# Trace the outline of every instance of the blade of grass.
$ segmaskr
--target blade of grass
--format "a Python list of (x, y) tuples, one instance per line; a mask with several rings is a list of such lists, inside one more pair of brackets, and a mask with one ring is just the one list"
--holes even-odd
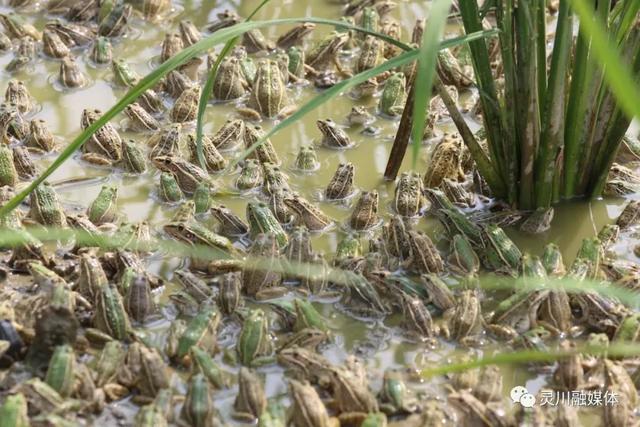
[(519, 105), (517, 125), (520, 147), (520, 172), (519, 207), (524, 210), (533, 208), (534, 192), (534, 173), (536, 152), (540, 134), (540, 115), (538, 83), (538, 72), (536, 26), (537, 16), (535, 12), (535, 5), (528, 2), (518, 2), (515, 14), (515, 25), (517, 49), (517, 74), (518, 78), (517, 89), (518, 93), (517, 97)]
[[(610, 168), (614, 161), (623, 137), (631, 123), (630, 117), (625, 114), (617, 106), (608, 125), (607, 131), (594, 162), (594, 171), (590, 185), (590, 197), (599, 197), (604, 187)], [(640, 30), (634, 27), (627, 46), (635, 48), (635, 57), (632, 61), (633, 65), (632, 68), (634, 76), (640, 74)]]
[(442, 36), (451, 4), (451, 0), (437, 0), (431, 4), (429, 19), (420, 46), (414, 86), (415, 94), (414, 99), (412, 127), (412, 141), (413, 145), (412, 168), (415, 170), (423, 137), (425, 124), (425, 119), (431, 95), (434, 77), (436, 73), (437, 47)]
[(513, 141), (505, 146), (505, 156), (507, 176), (513, 178), (505, 180), (508, 190), (508, 200), (513, 201), (518, 200), (519, 189), (516, 177), (519, 177), (519, 163), (515, 160), (519, 158), (519, 144), (516, 137), (517, 86), (515, 68), (516, 64), (515, 57), (513, 25), (513, 0), (506, 0), (496, 8), (496, 14), (498, 27), (502, 30), (499, 35), (503, 70), (505, 80), (504, 97), (505, 106), (504, 111), (504, 115), (505, 125), (503, 131), (503, 137), (508, 141)]
[[(239, 39), (239, 37), (230, 40), (225, 44), (208, 74), (203, 90), (201, 92), (198, 107), (196, 126), (196, 150), (198, 161), (203, 170), (207, 170), (204, 157), (202, 140), (203, 136), (204, 115), (213, 87), (218, 70), (220, 65), (224, 59), (233, 48)], [(248, 22), (271, 0), (263, 0), (251, 13), (244, 21)]]
[[(578, 163), (578, 176), (577, 181), (576, 194), (581, 196), (585, 193), (589, 178), (589, 176), (586, 170), (591, 168), (589, 162), (592, 158), (592, 153), (594, 134), (597, 130), (598, 125), (597, 120), (602, 101), (605, 94), (609, 91), (604, 80), (604, 67), (599, 64), (594, 56), (592, 51), (590, 51), (590, 60), (589, 64), (590, 74), (590, 79), (587, 91), (587, 100), (591, 100), (586, 105), (581, 133), (581, 138), (579, 142), (581, 149), (581, 153)], [(611, 0), (602, 0), (597, 3), (594, 15), (594, 20), (598, 22), (609, 31), (609, 15), (611, 7)], [(607, 34), (607, 37), (613, 38), (613, 34)]]
[[(16, 229), (8, 228), (0, 229), (0, 247), (5, 248), (17, 247), (26, 243), (32, 243), (35, 239), (43, 243), (49, 243), (74, 240), (78, 244), (90, 247), (99, 247), (107, 250), (122, 249), (148, 251), (164, 251), (171, 256), (192, 257), (215, 260), (220, 259), (228, 259), (235, 254), (223, 254), (218, 250), (206, 245), (189, 244), (171, 239), (151, 238), (146, 241), (115, 235), (95, 234), (75, 229), (38, 226), (34, 228), (24, 229)], [(534, 280), (524, 277), (514, 279), (510, 277), (493, 275), (489, 274), (479, 284), (482, 289), (488, 291), (532, 291), (541, 289), (552, 290), (563, 290), (570, 294), (593, 293), (609, 298), (613, 298), (622, 301), (629, 307), (635, 307), (640, 305), (640, 294), (622, 286), (606, 286), (601, 281), (591, 280), (578, 280), (570, 277), (556, 278), (548, 278), (544, 280)], [(314, 264), (300, 263), (292, 261), (288, 263), (291, 269), (281, 271), (289, 271), (298, 274), (302, 273), (302, 268), (314, 267)], [(246, 258), (244, 252), (238, 260), (252, 261), (266, 258), (254, 257)], [(316, 264), (315, 268), (318, 273), (322, 273), (324, 267)], [(332, 274), (337, 274), (346, 270), (332, 268)]]
[(592, 38), (592, 49), (594, 57), (604, 69), (604, 78), (619, 102), (622, 109), (629, 117), (640, 117), (640, 105), (637, 101), (640, 97), (640, 89), (633, 76), (628, 72), (621, 59), (617, 49), (607, 35), (601, 24), (597, 22), (593, 19), (593, 13), (585, 0), (569, 0), (574, 10), (580, 19), (581, 25), (583, 25), (586, 33)]
[[(539, 114), (542, 118), (544, 111), (545, 100), (544, 102), (547, 86), (547, 60), (546, 23), (546, 0), (538, 0), (535, 2), (536, 26), (536, 45), (537, 51), (536, 55), (537, 61), (538, 89), (538, 96), (540, 109)], [(564, 23), (558, 13), (557, 23)], [(561, 3), (565, 2), (567, 0), (562, 0)]]
[(640, 344), (629, 342), (622, 342), (618, 343), (614, 343), (608, 346), (596, 346), (586, 344), (574, 347), (569, 350), (554, 350), (550, 349), (542, 351), (530, 350), (524, 350), (512, 352), (501, 352), (491, 356), (483, 356), (466, 362), (454, 363), (449, 363), (430, 368), (424, 369), (420, 374), (426, 378), (447, 374), (461, 372), (490, 365), (510, 365), (525, 364), (537, 362), (553, 362), (577, 354), (592, 355), (596, 355), (606, 354), (610, 357), (625, 357), (634, 356), (640, 354)]
[(549, 76), (549, 85), (545, 97), (545, 101), (541, 140), (536, 161), (535, 185), (536, 201), (536, 207), (550, 207), (553, 196), (553, 183), (556, 172), (556, 159), (562, 146), (565, 121), (565, 100), (569, 54), (572, 38), (572, 28), (573, 24), (567, 1), (561, 1), (558, 13), (556, 33)]
[(584, 31), (584, 27), (580, 24), (571, 73), (571, 82), (566, 113), (564, 145), (563, 188), (562, 193), (564, 198), (572, 198), (575, 194), (577, 183), (579, 159), (582, 149), (581, 141), (583, 132), (582, 120), (587, 109), (586, 105), (588, 101), (587, 92), (591, 78), (589, 54), (591, 39)]

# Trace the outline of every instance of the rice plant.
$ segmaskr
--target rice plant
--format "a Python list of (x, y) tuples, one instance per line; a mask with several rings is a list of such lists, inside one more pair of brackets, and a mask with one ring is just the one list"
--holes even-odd
[[(561, 0), (551, 55), (547, 56), (545, 0), (526, 1), (496, 0), (489, 9), (480, 9), (477, 1), (459, 2), (460, 15), (465, 31), (469, 33), (481, 30), (487, 12), (494, 16), (499, 35), (500, 68), (492, 69), (489, 47), (484, 39), (470, 42), (470, 52), (481, 102), (482, 118), (487, 140), (488, 152), (477, 151), (479, 141), (466, 129), (463, 121), (455, 121), (481, 172), (495, 195), (522, 209), (548, 207), (562, 198), (569, 199), (585, 196), (598, 197), (602, 192), (609, 170), (622, 139), (634, 116), (638, 116), (637, 101), (639, 94), (636, 83), (640, 70), (640, 29), (638, 25), (640, 1), (619, 1), (612, 7), (612, 1), (588, 2), (581, 0)], [(498, 88), (498, 81), (504, 81), (504, 90)], [(448, 109), (456, 109), (455, 104), (448, 103)], [(577, 16), (580, 24), (574, 25)]]

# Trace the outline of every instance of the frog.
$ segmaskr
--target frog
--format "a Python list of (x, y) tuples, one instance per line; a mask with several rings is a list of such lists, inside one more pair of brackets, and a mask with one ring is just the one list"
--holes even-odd
[(216, 99), (225, 100), (230, 100), (239, 98), (246, 93), (250, 86), (242, 72), (240, 61), (238, 58), (231, 56), (222, 61), (216, 74), (213, 87), (213, 94)]
[(63, 228), (67, 226), (66, 216), (64, 210), (61, 205), (57, 193), (51, 184), (44, 182), (34, 189), (30, 196), (30, 204), (29, 217), (38, 223), (47, 226), (59, 227)]
[(23, 114), (29, 113), (34, 108), (33, 99), (24, 83), (19, 80), (12, 79), (8, 83), (8, 85), (4, 95), (5, 102), (15, 105), (18, 111)]
[(420, 174), (413, 172), (403, 172), (399, 179), (394, 192), (394, 200), (393, 205), (396, 212), (405, 217), (416, 217), (421, 215), (424, 209), (428, 206), (426, 197), (424, 195), (423, 182)]
[(551, 225), (554, 215), (554, 208), (539, 208), (532, 212), (525, 220), (520, 226), (520, 230), (530, 234), (542, 233), (550, 229)]
[(384, 60), (384, 42), (378, 38), (370, 35), (366, 35), (362, 44), (360, 53), (355, 64), (355, 72), (360, 73), (378, 66)]
[(332, 222), (331, 218), (310, 202), (297, 194), (290, 194), (284, 198), (285, 204), (293, 211), (296, 216), (298, 224), (302, 224), (306, 226), (306, 228), (313, 232), (321, 231), (327, 228)]
[(154, 165), (163, 172), (171, 173), (175, 178), (180, 188), (185, 194), (192, 195), (195, 191), (198, 185), (203, 182), (209, 182), (211, 181), (207, 172), (192, 163), (177, 156), (158, 156), (152, 160)]
[(449, 178), (455, 181), (461, 181), (465, 178), (461, 163), (462, 159), (463, 145), (462, 139), (456, 135), (449, 134), (445, 134), (442, 140), (434, 149), (430, 157), (423, 181), (425, 188), (435, 188), (439, 186), (444, 178)]
[(427, 234), (413, 230), (408, 232), (409, 244), (411, 248), (411, 257), (409, 263), (409, 267), (410, 269), (422, 274), (435, 273), (440, 273), (444, 271), (444, 263), (437, 249)]
[[(249, 296), (261, 300), (271, 299), (279, 297), (287, 293), (288, 289), (282, 286), (282, 278), (278, 245), (276, 237), (273, 233), (257, 235), (250, 250), (251, 255), (261, 259), (254, 262), (246, 262), (242, 272), (242, 280), (244, 292)], [(263, 268), (255, 268), (254, 263), (262, 264)], [(269, 269), (264, 268), (265, 263), (269, 265)]]
[(319, 163), (315, 149), (312, 145), (305, 145), (300, 147), (294, 163), (296, 170), (304, 172), (314, 172), (320, 168), (320, 163)]
[(94, 64), (103, 65), (111, 63), (113, 59), (113, 48), (111, 43), (108, 38), (100, 36), (96, 38), (94, 42), (90, 53), (90, 57)]
[(340, 425), (340, 421), (336, 418), (330, 417), (326, 407), (315, 389), (306, 381), (303, 382), (292, 379), (289, 382), (289, 391), (292, 401), (292, 406), (288, 415), (288, 421), (291, 425), (317, 427), (321, 426), (332, 427), (336, 427)]
[(382, 114), (393, 117), (402, 114), (406, 96), (406, 80), (404, 74), (400, 73), (393, 73), (386, 81), (379, 104), (379, 109)]
[(240, 112), (254, 118), (264, 117), (270, 119), (276, 117), (285, 117), (293, 112), (297, 108), (289, 103), (284, 77), (277, 62), (272, 60), (263, 60), (258, 65), (256, 76), (252, 84), (252, 88), (248, 103), (248, 108)]
[(372, 190), (363, 192), (357, 202), (352, 212), (349, 222), (350, 227), (354, 230), (359, 231), (367, 230), (377, 225), (379, 225), (380, 221), (378, 214), (378, 210), (379, 196), (377, 190)]
[(135, 132), (141, 132), (141, 133), (157, 131), (160, 127), (158, 120), (150, 114), (136, 102), (135, 102), (125, 107), (124, 112), (129, 121), (128, 127)]
[(58, 80), (61, 85), (66, 88), (79, 88), (87, 84), (87, 78), (76, 62), (74, 58), (67, 56), (61, 60)]
[(260, 234), (265, 233), (274, 234), (279, 248), (284, 248), (288, 242), (288, 237), (286, 233), (271, 211), (268, 205), (262, 202), (252, 202), (247, 203), (246, 214), (247, 220), (249, 224), (249, 232), (251, 237), (255, 238)]
[[(202, 153), (204, 160), (204, 166), (209, 173), (215, 173), (223, 171), (229, 163), (226, 158), (222, 156), (212, 141), (208, 136), (204, 135), (203, 134), (201, 143), (202, 149)], [(196, 140), (196, 135), (192, 133), (189, 133), (186, 138), (186, 144), (190, 154), (190, 162), (199, 166), (200, 166), (198, 158), (198, 148)]]
[(244, 191), (255, 189), (261, 185), (263, 181), (263, 170), (259, 162), (254, 159), (246, 159), (243, 163), (240, 173), (235, 181), (235, 185), (239, 190)]
[(263, 382), (255, 372), (245, 367), (239, 369), (238, 378), (239, 390), (233, 405), (234, 412), (232, 416), (237, 419), (244, 422), (255, 422), (264, 412), (267, 408), (267, 402)]
[(350, 34), (334, 31), (323, 39), (309, 50), (306, 54), (306, 63), (314, 72), (321, 71), (329, 71), (336, 69), (341, 73), (346, 73), (344, 68), (339, 59), (339, 53), (342, 48), (347, 42)]
[(303, 44), (305, 38), (312, 33), (316, 26), (316, 24), (308, 22), (304, 22), (306, 23), (301, 23), (295, 26), (288, 31), (283, 34), (277, 39), (276, 44), (277, 47), (283, 50), (286, 50), (290, 48), (295, 46), (299, 46)]
[(375, 120), (374, 116), (368, 111), (366, 107), (362, 106), (353, 106), (347, 117), (347, 121), (350, 125), (355, 126), (366, 126)]
[(326, 200), (341, 200), (347, 198), (355, 192), (353, 183), (355, 172), (355, 166), (350, 162), (345, 163), (340, 163), (337, 169), (326, 188), (324, 194)]
[(104, 185), (96, 198), (91, 204), (87, 210), (87, 216), (91, 222), (98, 226), (106, 223), (110, 223), (115, 221), (117, 213), (117, 208), (118, 188), (114, 185)]
[[(102, 165), (111, 165), (119, 161), (122, 157), (122, 140), (119, 134), (111, 123), (107, 123), (95, 132), (85, 143), (82, 147), (83, 154), (82, 159), (90, 163)], [(84, 130), (100, 118), (102, 111), (95, 109), (94, 110), (86, 109), (82, 113), (81, 125)]]
[(332, 120), (330, 119), (326, 119), (324, 120), (317, 120), (316, 124), (322, 135), (322, 139), (321, 141), (322, 145), (332, 148), (336, 148), (343, 149), (352, 147), (354, 145), (347, 133)]
[(274, 349), (272, 337), (270, 336), (268, 319), (263, 310), (254, 308), (244, 320), (237, 343), (236, 348), (240, 362), (245, 366), (258, 366), (271, 361)]

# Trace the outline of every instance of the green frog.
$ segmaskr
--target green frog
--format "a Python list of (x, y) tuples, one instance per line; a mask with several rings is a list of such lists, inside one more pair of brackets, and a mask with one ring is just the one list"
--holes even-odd
[(5, 186), (14, 187), (18, 180), (18, 172), (15, 165), (14, 159), (14, 155), (12, 150), (3, 144), (0, 148), (0, 185)]
[(235, 181), (235, 186), (242, 191), (251, 190), (260, 186), (263, 181), (263, 169), (259, 162), (255, 159), (247, 159), (243, 162), (240, 174)]
[(117, 208), (118, 188), (114, 185), (104, 185), (96, 198), (91, 204), (87, 210), (87, 217), (97, 226), (107, 223), (111, 223), (115, 221), (117, 212)]
[(96, 64), (102, 65), (111, 63), (113, 59), (113, 49), (111, 43), (108, 38), (104, 37), (97, 37), (94, 42), (92, 48), (90, 55), (91, 60)]
[(142, 77), (134, 71), (124, 59), (119, 59), (112, 62), (112, 67), (115, 81), (118, 85), (126, 87), (132, 87), (136, 85)]
[(270, 336), (268, 319), (264, 312), (260, 309), (253, 309), (244, 321), (238, 339), (236, 348), (240, 362), (245, 366), (257, 366), (271, 359), (274, 350), (272, 337)]
[(174, 203), (179, 201), (183, 199), (183, 193), (179, 186), (177, 181), (175, 177), (170, 173), (166, 172), (162, 172), (160, 176), (159, 185), (158, 191), (161, 199), (165, 201), (170, 203)]
[(384, 87), (382, 95), (379, 102), (379, 108), (382, 113), (389, 116), (398, 116), (403, 112), (406, 95), (406, 80), (403, 73), (393, 73), (387, 80)]
[(186, 397), (181, 410), (180, 417), (187, 425), (207, 427), (212, 427), (216, 424), (218, 416), (213, 400), (211, 387), (205, 376), (201, 373), (197, 373), (190, 378), (187, 389)]
[(57, 193), (51, 185), (45, 182), (34, 189), (30, 196), (30, 206), (29, 217), (38, 223), (46, 226), (59, 227), (67, 227), (66, 216), (58, 198)]
[(248, 202), (246, 210), (246, 215), (249, 226), (249, 231), (252, 238), (256, 237), (262, 233), (271, 233), (275, 235), (279, 248), (284, 248), (288, 242), (288, 238), (286, 233), (269, 208), (264, 202)]

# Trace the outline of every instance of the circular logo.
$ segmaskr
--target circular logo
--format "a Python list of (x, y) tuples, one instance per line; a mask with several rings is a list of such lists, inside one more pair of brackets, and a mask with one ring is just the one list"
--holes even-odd
[(521, 399), (523, 395), (528, 394), (528, 392), (526, 388), (522, 386), (514, 386), (510, 392), (510, 396), (513, 402), (516, 403), (520, 403)]
[(520, 404), (525, 408), (531, 408), (535, 405), (536, 401), (536, 400), (535, 396), (529, 393), (524, 393), (520, 398)]

